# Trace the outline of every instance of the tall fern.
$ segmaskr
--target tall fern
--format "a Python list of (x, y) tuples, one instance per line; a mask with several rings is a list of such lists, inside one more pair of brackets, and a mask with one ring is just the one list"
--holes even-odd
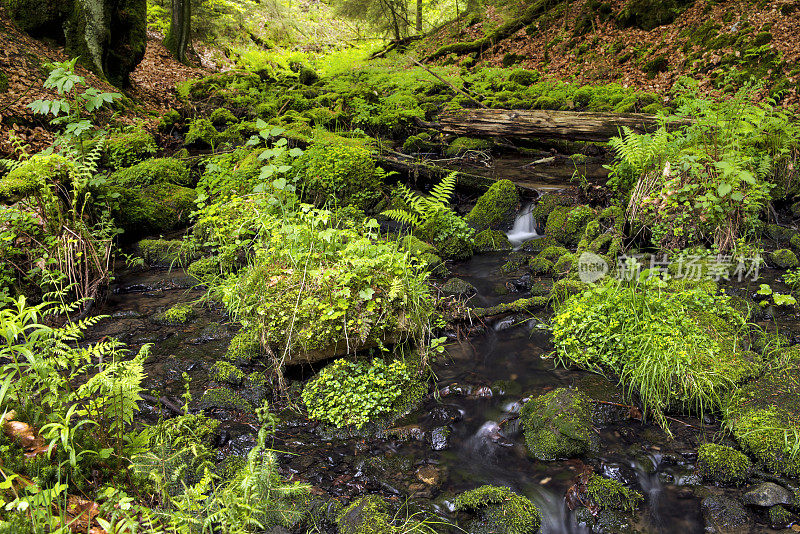
[(409, 209), (392, 209), (381, 212), (383, 215), (404, 224), (408, 224), (415, 227), (419, 227), (438, 213), (442, 208), (446, 208), (455, 190), (457, 173), (453, 172), (444, 178), (437, 185), (432, 188), (430, 196), (422, 196), (412, 191), (403, 184), (397, 185), (401, 198)]

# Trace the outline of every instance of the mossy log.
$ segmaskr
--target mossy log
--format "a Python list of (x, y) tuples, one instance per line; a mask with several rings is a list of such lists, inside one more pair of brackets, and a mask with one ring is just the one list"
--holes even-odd
[(471, 109), (464, 109), (457, 112), (446, 112), (439, 115), (436, 127), (444, 132), (462, 135), (478, 136), (564, 139), (578, 141), (606, 142), (612, 137), (620, 135), (622, 127), (627, 127), (637, 132), (642, 133), (655, 130), (658, 126), (657, 118), (653, 115), (537, 110)]

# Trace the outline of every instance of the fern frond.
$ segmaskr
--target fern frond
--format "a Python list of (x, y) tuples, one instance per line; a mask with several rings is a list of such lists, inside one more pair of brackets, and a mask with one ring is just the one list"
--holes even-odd
[(435, 186), (431, 189), (431, 197), (437, 202), (443, 205), (448, 205), (455, 190), (457, 173), (453, 171), (444, 178)]
[(392, 209), (381, 212), (383, 213), (381, 214), (402, 224), (406, 224), (414, 226), (418, 226), (420, 223), (420, 217), (416, 214), (406, 210), (396, 209)]

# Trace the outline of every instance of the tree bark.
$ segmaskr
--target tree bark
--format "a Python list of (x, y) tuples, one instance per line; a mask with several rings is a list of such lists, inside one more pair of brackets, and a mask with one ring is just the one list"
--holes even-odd
[(171, 24), (166, 38), (164, 43), (166, 47), (174, 56), (179, 61), (183, 63), (187, 63), (187, 51), (189, 46), (191, 33), (191, 0), (172, 0)]
[(446, 112), (439, 115), (438, 122), (435, 126), (448, 133), (479, 136), (544, 138), (602, 142), (608, 141), (611, 137), (618, 136), (623, 126), (640, 133), (655, 130), (659, 125), (654, 115), (534, 110), (470, 109), (464, 109), (457, 112)]
[(423, 7), (422, 0), (416, 0), (416, 33), (421, 36), (423, 29)]

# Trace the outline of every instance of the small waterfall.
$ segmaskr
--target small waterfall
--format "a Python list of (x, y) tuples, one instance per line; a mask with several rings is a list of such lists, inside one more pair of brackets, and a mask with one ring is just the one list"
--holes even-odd
[(532, 212), (534, 204), (529, 204), (522, 209), (517, 215), (513, 227), (507, 234), (508, 239), (517, 250), (524, 242), (540, 235), (536, 232), (536, 222), (533, 217)]

